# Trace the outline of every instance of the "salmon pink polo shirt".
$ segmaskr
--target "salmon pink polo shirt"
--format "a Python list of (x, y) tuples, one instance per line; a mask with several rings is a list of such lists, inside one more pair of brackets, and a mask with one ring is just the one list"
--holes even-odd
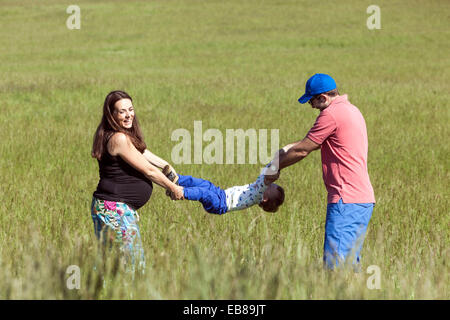
[(375, 203), (374, 192), (369, 178), (367, 166), (368, 143), (367, 132), (365, 121), (359, 109), (349, 102), (345, 94), (334, 99), (327, 108), (321, 111), (314, 124), (308, 133), (306, 137), (316, 143), (321, 145), (321, 154), (323, 174), (323, 178), (328, 194), (328, 203), (337, 203), (341, 197), (344, 203)]

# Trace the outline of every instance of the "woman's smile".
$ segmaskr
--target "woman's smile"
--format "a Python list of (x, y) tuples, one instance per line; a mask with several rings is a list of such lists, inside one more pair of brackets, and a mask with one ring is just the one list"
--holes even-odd
[(131, 128), (133, 124), (134, 114), (134, 108), (130, 99), (121, 99), (115, 103), (114, 116), (115, 119), (120, 126), (127, 129)]

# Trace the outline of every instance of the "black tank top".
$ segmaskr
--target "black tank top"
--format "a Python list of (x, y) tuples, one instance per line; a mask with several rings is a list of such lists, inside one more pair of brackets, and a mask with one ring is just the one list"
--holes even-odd
[(99, 162), (99, 170), (100, 180), (96, 190), (93, 195), (95, 197), (102, 200), (121, 202), (125, 203), (136, 210), (143, 206), (150, 199), (153, 188), (152, 182), (141, 173), (128, 164), (119, 156), (111, 156), (107, 149)]

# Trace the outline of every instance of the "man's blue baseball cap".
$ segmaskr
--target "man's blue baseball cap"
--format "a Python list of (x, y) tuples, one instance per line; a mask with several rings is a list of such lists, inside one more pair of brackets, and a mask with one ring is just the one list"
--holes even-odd
[(326, 74), (317, 73), (310, 78), (307, 82), (305, 88), (305, 94), (297, 100), (302, 104), (307, 102), (314, 96), (337, 88), (336, 83), (332, 77)]

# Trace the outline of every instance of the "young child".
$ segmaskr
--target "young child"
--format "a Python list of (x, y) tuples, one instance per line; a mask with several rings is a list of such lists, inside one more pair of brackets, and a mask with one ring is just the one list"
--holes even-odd
[(186, 175), (178, 175), (172, 171), (171, 166), (165, 166), (163, 172), (169, 179), (183, 187), (184, 195), (184, 199), (197, 201), (201, 202), (204, 208), (208, 213), (221, 214), (231, 211), (242, 210), (257, 204), (264, 210), (268, 212), (276, 212), (279, 206), (283, 205), (285, 194), (283, 188), (274, 183), (265, 183), (264, 174), (260, 174), (254, 183), (241, 186), (235, 186), (224, 190), (207, 180)]

